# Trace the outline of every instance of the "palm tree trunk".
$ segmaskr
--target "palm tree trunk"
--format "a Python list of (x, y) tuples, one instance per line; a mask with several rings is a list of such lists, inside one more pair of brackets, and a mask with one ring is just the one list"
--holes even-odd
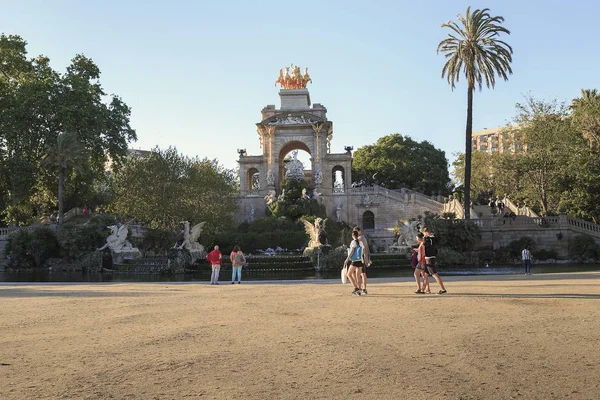
[(472, 139), (473, 98), (473, 88), (468, 88), (468, 94), (467, 117), (466, 125), (465, 146), (465, 161), (464, 184), (464, 216), (465, 220), (470, 220), (470, 193), (471, 173)]
[(58, 223), (60, 226), (63, 222), (64, 215), (63, 204), (63, 196), (64, 176), (65, 174), (64, 169), (61, 168), (59, 171), (58, 192)]

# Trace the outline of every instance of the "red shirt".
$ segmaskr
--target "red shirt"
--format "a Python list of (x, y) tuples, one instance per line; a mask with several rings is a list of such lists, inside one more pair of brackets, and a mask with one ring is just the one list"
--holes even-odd
[(215, 249), (210, 252), (206, 257), (206, 258), (211, 264), (212, 265), (219, 265), (221, 264), (221, 260), (222, 254), (220, 251)]

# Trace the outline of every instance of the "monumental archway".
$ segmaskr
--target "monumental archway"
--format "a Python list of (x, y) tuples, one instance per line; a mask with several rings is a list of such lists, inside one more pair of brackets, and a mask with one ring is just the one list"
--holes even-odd
[[(303, 142), (293, 140), (283, 145), (279, 153), (278, 162), (278, 176), (280, 177), (279, 182), (274, 183), (278, 189), (281, 185), (281, 184), (285, 179), (285, 157), (292, 152), (296, 151), (301, 150), (309, 154), (312, 163), (312, 155), (308, 146)], [(304, 165), (304, 178), (307, 182), (308, 185), (311, 185), (312, 177), (312, 170), (311, 165)], [(307, 174), (306, 167), (310, 168)]]
[(261, 121), (256, 124), (262, 155), (252, 156), (240, 151), (239, 165), (240, 187), (242, 203), (242, 213), (237, 220), (248, 220), (248, 210), (254, 209), (256, 217), (261, 216), (261, 211), (265, 209), (265, 201), (269, 201), (279, 195), (281, 182), (285, 179), (285, 156), (296, 149), (308, 153), (310, 164), (304, 166), (304, 176), (313, 197), (322, 201), (329, 215), (340, 220), (349, 221), (348, 196), (350, 192), (352, 155), (349, 151), (342, 153), (331, 153), (331, 143), (333, 136), (333, 123), (327, 119), (327, 109), (320, 104), (311, 104), (310, 95), (305, 85), (310, 81), (307, 72), (301, 74), (298, 67), (292, 66), (288, 73), (281, 73), (277, 82), (282, 88), (279, 92), (281, 106), (269, 105), (263, 108)]

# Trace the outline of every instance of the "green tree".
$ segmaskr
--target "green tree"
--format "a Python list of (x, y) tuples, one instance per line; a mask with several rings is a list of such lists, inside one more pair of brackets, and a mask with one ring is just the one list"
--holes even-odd
[(590, 90), (581, 89), (581, 97), (573, 100), (571, 105), (572, 115), (572, 121), (576, 130), (577, 129), (588, 140), (590, 149), (594, 148), (594, 144), (600, 144), (600, 93), (596, 89)]
[(180, 221), (189, 221), (193, 224), (206, 221), (204, 231), (210, 233), (226, 229), (232, 225), (234, 214), (237, 208), (235, 176), (233, 172), (222, 167), (214, 160), (191, 158), (178, 154), (175, 148), (164, 150), (155, 148), (148, 157), (130, 157), (125, 160), (121, 169), (114, 174), (112, 184), (114, 200), (111, 207), (113, 211), (126, 218), (134, 218), (146, 223), (152, 228), (171, 231), (178, 231)]
[(356, 150), (353, 160), (352, 173), (354, 181), (369, 184), (377, 184), (391, 189), (410, 188), (430, 195), (436, 193), (447, 194), (449, 182), (448, 162), (444, 152), (435, 148), (431, 143), (424, 141), (419, 143), (413, 140), (408, 136), (403, 136), (396, 133), (379, 138), (375, 144), (364, 146)]
[(13, 224), (27, 224), (38, 214), (54, 207), (57, 197), (53, 173), (46, 171), (40, 161), (50, 145), (56, 143), (58, 132), (69, 132), (77, 135), (78, 140), (89, 153), (87, 175), (75, 174), (65, 176), (63, 197), (66, 205), (81, 204), (82, 199), (76, 198), (83, 193), (89, 194), (89, 187), (95, 187), (95, 182), (104, 179), (104, 167), (108, 157), (113, 161), (113, 167), (118, 168), (121, 159), (125, 156), (129, 142), (136, 139), (135, 132), (129, 125), (130, 109), (118, 96), (107, 96), (99, 82), (100, 71), (92, 60), (82, 55), (76, 55), (63, 75), (51, 69), (49, 57), (27, 58), (26, 43), (21, 37), (0, 35), (0, 164), (0, 187), (4, 188), (0, 213), (5, 222)]
[[(477, 9), (472, 12), (468, 6), (465, 16), (457, 15), (462, 27), (454, 21), (449, 21), (441, 26), (451, 30), (447, 38), (440, 42), (437, 48), (438, 53), (443, 53), (446, 59), (441, 76), (446, 77), (453, 90), (461, 75), (465, 76), (467, 83), (467, 115), (465, 145), (464, 201), (466, 205), (470, 204), (471, 164), (472, 147), (473, 93), (477, 84), (481, 91), (484, 80), (488, 88), (495, 86), (496, 75), (506, 80), (512, 72), (510, 65), (512, 61), (512, 47), (497, 38), (502, 33), (510, 34), (509, 30), (500, 25), (505, 19), (500, 16), (491, 17), (487, 8), (481, 10)], [(470, 219), (470, 207), (465, 206), (465, 219)]]
[(80, 171), (84, 168), (87, 163), (88, 159), (87, 153), (85, 149), (77, 139), (77, 135), (70, 133), (60, 133), (57, 138), (56, 144), (49, 148), (47, 153), (43, 158), (42, 165), (48, 167), (57, 172), (58, 178), (58, 206), (59, 224), (62, 224), (64, 216), (63, 201), (63, 192), (65, 175), (74, 169)]
[(565, 104), (561, 104), (556, 101), (541, 101), (529, 96), (524, 104), (517, 104), (516, 126), (510, 131), (520, 151), (510, 167), (521, 180), (521, 190), (526, 198), (539, 206), (539, 210), (544, 214), (557, 212), (562, 197), (572, 189), (575, 175), (578, 169), (576, 166), (585, 155), (585, 147), (582, 137), (574, 130), (568, 115), (568, 109)]
[[(475, 193), (487, 192), (494, 189), (494, 179), (496, 171), (494, 161), (495, 154), (477, 151), (472, 154), (471, 169), (471, 191)], [(464, 153), (460, 153), (452, 165), (454, 168), (452, 175), (456, 183), (464, 186), (465, 162), (465, 157)]]

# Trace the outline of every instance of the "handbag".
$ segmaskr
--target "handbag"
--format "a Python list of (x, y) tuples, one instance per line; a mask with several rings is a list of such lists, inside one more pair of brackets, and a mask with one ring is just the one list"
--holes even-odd
[(342, 268), (341, 273), (341, 280), (344, 285), (347, 281), (348, 266), (346, 265)]
[(247, 270), (249, 266), (249, 263), (247, 262), (242, 266), (242, 270)]

